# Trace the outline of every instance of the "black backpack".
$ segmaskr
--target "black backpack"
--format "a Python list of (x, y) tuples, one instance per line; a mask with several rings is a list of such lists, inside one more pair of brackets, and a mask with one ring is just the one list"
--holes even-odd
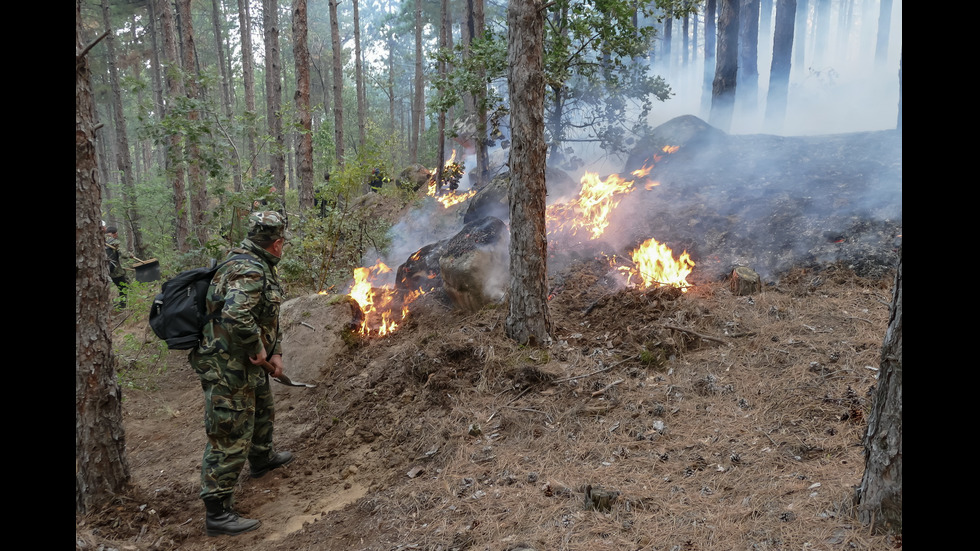
[(233, 260), (254, 258), (246, 254), (238, 254), (211, 268), (202, 267), (182, 272), (162, 285), (161, 292), (154, 299), (149, 316), (149, 324), (156, 335), (167, 343), (169, 349), (180, 350), (187, 350), (197, 347), (201, 339), (203, 327), (209, 320), (206, 304), (208, 289), (216, 272), (227, 263)]

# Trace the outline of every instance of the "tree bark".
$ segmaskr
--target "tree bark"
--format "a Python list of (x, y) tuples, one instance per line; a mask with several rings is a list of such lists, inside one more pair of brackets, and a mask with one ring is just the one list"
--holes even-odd
[(796, 0), (777, 0), (772, 58), (766, 110), (766, 126), (768, 131), (777, 132), (781, 129), (785, 118), (794, 36), (794, 27), (796, 16)]
[[(170, 178), (174, 201), (174, 239), (176, 248), (182, 252), (188, 252), (190, 229), (188, 221), (183, 145), (180, 134), (172, 131), (168, 137), (167, 154), (167, 173)], [(166, 116), (173, 116), (173, 105), (177, 98), (185, 94), (183, 81), (179, 73), (180, 63), (177, 51), (177, 38), (172, 3), (168, 0), (157, 0), (157, 9), (161, 18), (161, 25), (166, 63), (164, 70), (166, 77), (168, 103), (166, 107)]]
[[(199, 248), (208, 242), (208, 213), (206, 179), (201, 167), (200, 144), (195, 132), (188, 136), (185, 144), (188, 157), (187, 167), (190, 190), (190, 212), (192, 224), (195, 230)], [(200, 100), (200, 92), (197, 82), (198, 70), (196, 58), (196, 48), (190, 6), (191, 0), (178, 0), (177, 4), (180, 27), (182, 62), (185, 79), (184, 88), (186, 96), (192, 105)], [(186, 115), (191, 128), (199, 125), (200, 115), (199, 110), (191, 108)]]
[(758, 105), (758, 91), (759, 71), (758, 67), (760, 0), (743, 0), (740, 9), (739, 35), (738, 42), (739, 57), (738, 66), (738, 93), (740, 108), (740, 113), (746, 116), (753, 116), (756, 112)]
[(80, 0), (76, 0), (76, 513), (83, 514), (97, 508), (125, 490), (130, 480), (130, 473), (125, 451), (125, 438), (122, 422), (121, 393), (116, 381), (109, 328), (110, 309), (108, 268), (104, 249), (104, 234), (101, 227), (101, 193), (96, 157), (95, 112), (87, 55), (90, 45), (84, 43)]
[(358, 0), (353, 0), (353, 14), (355, 54), (355, 81), (357, 101), (358, 139), (359, 148), (363, 151), (366, 143), (366, 126), (365, 122), (367, 109), (366, 94), (363, 79), (363, 71), (360, 38), (359, 4)]
[(891, 22), (892, 0), (881, 0), (878, 22), (878, 28), (875, 55), (875, 64), (877, 68), (882, 68), (886, 65), (888, 57), (888, 48)]
[(808, 0), (797, 0), (797, 5), (795, 29), (794, 52), (793, 56), (795, 71), (797, 75), (801, 74), (806, 66), (805, 63), (808, 59), (806, 49), (808, 27), (807, 22), (807, 17), (809, 9), (807, 4)]
[(108, 0), (102, 0), (102, 9), (104, 30), (108, 33), (106, 39), (107, 61), (112, 97), (112, 107), (116, 141), (116, 157), (118, 173), (121, 179), (125, 211), (126, 223), (131, 241), (132, 250), (137, 257), (145, 257), (145, 248), (143, 240), (139, 214), (136, 204), (136, 191), (133, 179), (133, 168), (123, 107), (121, 88), (119, 80), (115, 48), (115, 39), (110, 19), (110, 10)]
[(510, 286), (509, 309), (506, 325), (507, 335), (521, 344), (540, 345), (550, 343), (552, 326), (547, 301), (547, 244), (545, 215), (546, 203), (546, 145), (544, 139), (544, 106), (545, 82), (543, 69), (544, 9), (542, 0), (511, 0), (508, 9), (508, 85), (511, 102), (512, 145), (510, 155), (511, 178), (509, 188), (510, 222)]
[(254, 169), (257, 157), (256, 142), (256, 130), (254, 120), (256, 113), (255, 96), (254, 65), (251, 36), (251, 17), (249, 11), (249, 2), (245, 0), (238, 0), (238, 9), (241, 49), (242, 67), (245, 99), (246, 141), (247, 162), (245, 164), (245, 173), (250, 178), (254, 177)]
[[(234, 114), (230, 78), (230, 71), (224, 45), (224, 32), (223, 28), (224, 16), (219, 0), (212, 0), (212, 10), (213, 30), (215, 37), (216, 54), (220, 71), (221, 85), (221, 95), (223, 111), (226, 119), (231, 120)], [(232, 150), (232, 165), (231, 170), (232, 174), (233, 190), (237, 192), (242, 190), (241, 160), (236, 146), (234, 142), (228, 144)]]
[(705, 39), (704, 54), (703, 85), (701, 106), (702, 118), (709, 119), (708, 115), (712, 101), (712, 95), (713, 81), (716, 65), (716, 33), (717, 11), (717, 0), (706, 0), (705, 7), (705, 28), (704, 35)]
[(307, 0), (293, 0), (293, 36), (297, 86), (295, 97), (299, 130), (297, 149), (297, 173), (300, 184), (299, 191), (299, 203), (302, 210), (313, 208), (313, 178), (312, 116), (310, 110), (310, 59), (308, 47)]
[(278, 0), (263, 0), (263, 11), (265, 62), (266, 106), (268, 132), (273, 141), (269, 157), (270, 168), (273, 184), (285, 205), (285, 184), (286, 180), (285, 157), (285, 141), (281, 116), (282, 102), (282, 74), (279, 38)]
[(738, 42), (739, 4), (741, 0), (720, 0), (721, 7), (718, 28), (718, 41), (715, 74), (712, 89), (712, 101), (710, 117), (710, 124), (723, 131), (729, 131), (733, 115), (735, 99), (738, 57)]
[(902, 301), (902, 261), (900, 256), (895, 281), (889, 323), (882, 346), (880, 368), (874, 402), (868, 421), (868, 428), (864, 443), (866, 458), (866, 470), (857, 493), (859, 518), (864, 525), (872, 525), (875, 530), (901, 534), (902, 530)]
[(421, 123), (424, 100), (424, 90), (422, 36), (422, 5), (421, 0), (415, 0), (415, 66), (414, 89), (412, 108), (411, 134), (409, 138), (409, 155), (411, 163), (417, 163), (421, 136)]
[(328, 0), (329, 8), (331, 32), (333, 66), (332, 70), (333, 76), (333, 88), (332, 92), (334, 103), (333, 111), (334, 113), (335, 155), (336, 167), (343, 167), (344, 163), (343, 101), (343, 94), (342, 53), (340, 41), (337, 4), (339, 0)]

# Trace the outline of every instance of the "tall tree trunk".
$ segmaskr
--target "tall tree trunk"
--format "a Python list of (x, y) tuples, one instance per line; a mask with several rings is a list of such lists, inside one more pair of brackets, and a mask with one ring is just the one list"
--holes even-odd
[(740, 11), (738, 47), (739, 51), (738, 72), (738, 95), (741, 115), (752, 118), (757, 110), (759, 78), (758, 59), (760, 0), (742, 0)]
[(702, 118), (707, 119), (710, 111), (712, 100), (712, 93), (713, 81), (716, 65), (716, 33), (717, 11), (717, 0), (706, 0), (705, 7), (705, 29), (704, 34), (705, 38), (704, 55), (703, 82), (701, 108)]
[(903, 98), (902, 75), (902, 69), (903, 57), (904, 56), (900, 55), (899, 76), (899, 93), (898, 112), (896, 129), (900, 132), (902, 131), (902, 102)]
[(544, 25), (544, 8), (542, 0), (511, 0), (508, 9), (508, 88), (511, 101), (511, 124), (513, 141), (510, 154), (511, 178), (509, 188), (510, 222), (510, 281), (509, 314), (506, 320), (506, 330), (509, 337), (522, 344), (541, 345), (550, 343), (552, 327), (547, 300), (547, 244), (545, 215), (546, 205), (546, 145), (544, 139), (544, 106), (545, 84), (543, 65)]
[[(396, 102), (394, 86), (395, 78), (394, 59), (395, 55), (394, 30), (389, 27), (386, 34), (388, 55), (388, 81), (387, 86), (389, 103), (390, 125), (390, 132), (391, 136), (395, 136), (397, 123), (396, 112)], [(396, 161), (395, 152), (395, 148), (391, 148), (391, 158), (393, 167)]]
[[(222, 106), (225, 117), (229, 120), (233, 117), (232, 92), (231, 78), (226, 59), (224, 47), (224, 15), (219, 0), (212, 0), (212, 15), (216, 52), (220, 69)], [(241, 159), (236, 145), (229, 135), (229, 146), (233, 153), (231, 170), (232, 174), (233, 188), (236, 192), (242, 190)]]
[(125, 208), (126, 220), (132, 248), (137, 257), (146, 257), (145, 252), (139, 214), (136, 204), (136, 192), (133, 177), (133, 169), (123, 108), (121, 88), (119, 80), (115, 48), (115, 39), (110, 19), (110, 10), (108, 0), (102, 0), (102, 9), (104, 30), (108, 32), (106, 42), (108, 71), (112, 93), (112, 106), (116, 140), (116, 156), (118, 173), (121, 179)]
[(777, 0), (774, 34), (773, 39), (773, 49), (766, 109), (766, 127), (769, 132), (777, 132), (781, 130), (785, 118), (794, 36), (794, 26), (796, 15), (796, 0)]
[(875, 55), (875, 64), (878, 69), (882, 68), (886, 65), (888, 57), (888, 48), (891, 22), (892, 0), (881, 0), (878, 21), (878, 28)]
[[(190, 188), (190, 207), (191, 219), (200, 248), (208, 242), (208, 213), (206, 179), (201, 164), (200, 144), (197, 137), (198, 133), (191, 133), (186, 144), (188, 156), (188, 173)], [(177, 0), (178, 16), (180, 20), (183, 69), (185, 76), (185, 92), (192, 105), (201, 99), (198, 84), (198, 70), (196, 58), (196, 50), (190, 5), (192, 0)], [(200, 115), (198, 109), (190, 109), (186, 115), (192, 128), (199, 125)]]
[[(476, 174), (476, 186), (480, 187), (485, 185), (489, 180), (488, 128), (486, 99), (487, 95), (486, 88), (484, 84), (474, 98), (477, 121), (476, 159), (477, 163)], [(473, 0), (473, 38), (482, 39), (485, 31), (485, 19), (484, 0)], [(485, 70), (481, 67), (478, 71), (478, 77), (482, 83), (486, 83), (486, 77)]]
[(422, 29), (422, 0), (415, 0), (415, 71), (412, 110), (411, 134), (409, 140), (409, 154), (411, 163), (417, 163), (418, 159), (421, 131), (422, 108), (424, 101), (424, 94), (423, 85), (424, 81), (423, 72)]
[(359, 147), (363, 152), (366, 142), (366, 126), (365, 121), (367, 109), (366, 94), (363, 79), (363, 71), (361, 51), (360, 37), (359, 4), (358, 0), (353, 0), (353, 20), (354, 28), (355, 58), (355, 81), (357, 101), (357, 116), (359, 133), (358, 138)]
[(94, 44), (84, 44), (80, 0), (76, 0), (76, 513), (82, 514), (98, 508), (127, 488), (130, 478), (122, 421), (121, 392), (116, 380), (109, 328), (110, 307), (108, 267), (104, 251), (105, 239), (101, 224), (101, 192), (96, 159), (96, 121), (87, 54)]
[(297, 151), (298, 179), (300, 183), (299, 196), (300, 208), (304, 210), (313, 208), (313, 178), (312, 118), (310, 110), (310, 58), (307, 43), (308, 38), (307, 19), (307, 0), (293, 0), (293, 36), (297, 86), (295, 97), (299, 129)]
[(334, 103), (333, 109), (334, 115), (335, 155), (336, 167), (343, 167), (344, 163), (343, 101), (343, 88), (342, 55), (339, 30), (338, 12), (337, 8), (338, 0), (328, 0), (330, 19), (333, 66), (332, 70), (333, 76), (333, 88), (332, 92)]
[(268, 132), (274, 142), (270, 150), (269, 161), (273, 184), (285, 205), (285, 184), (286, 180), (285, 157), (285, 141), (281, 116), (282, 100), (282, 71), (279, 38), (278, 0), (263, 0), (264, 48), (265, 54), (266, 109)]
[(818, 67), (821, 67), (827, 63), (830, 58), (829, 49), (829, 41), (830, 31), (832, 27), (831, 8), (831, 0), (815, 0), (815, 14), (813, 26), (814, 45), (813, 52), (813, 64)]
[[(174, 231), (175, 247), (182, 252), (187, 252), (189, 248), (190, 227), (188, 222), (187, 201), (185, 182), (185, 167), (183, 153), (183, 146), (180, 134), (173, 131), (168, 137), (167, 154), (167, 172), (173, 189), (175, 226)], [(177, 99), (185, 94), (183, 80), (180, 75), (180, 62), (177, 51), (177, 37), (172, 4), (169, 0), (157, 0), (157, 11), (160, 15), (166, 65), (164, 69), (168, 101), (166, 108), (166, 116), (174, 116), (173, 106)]]
[(245, 173), (250, 178), (254, 177), (255, 164), (257, 159), (256, 131), (255, 122), (256, 111), (255, 98), (254, 63), (252, 50), (250, 9), (248, 0), (238, 0), (239, 27), (241, 46), (241, 55), (244, 89), (245, 98), (246, 144), (247, 160), (245, 164)]
[(805, 63), (808, 59), (806, 49), (808, 30), (808, 0), (797, 0), (797, 5), (794, 42), (793, 66), (797, 75), (802, 74), (806, 67)]
[(868, 428), (864, 442), (866, 458), (866, 470), (856, 495), (858, 503), (858, 516), (863, 524), (873, 526), (876, 530), (901, 534), (902, 530), (902, 299), (902, 261), (900, 255), (895, 281), (889, 323), (882, 346), (880, 368), (873, 406), (868, 421)]
[[(436, 174), (437, 190), (441, 188), (443, 178), (445, 158), (445, 137), (446, 115), (445, 111), (440, 110), (437, 115), (437, 155)], [(448, 0), (440, 0), (440, 24), (439, 49), (447, 49), (449, 28)], [(445, 78), (447, 73), (447, 65), (445, 61), (439, 61), (438, 66), (438, 70), (440, 78)]]
[[(154, 103), (154, 121), (158, 124), (162, 123), (165, 109), (164, 102), (164, 94), (161, 57), (162, 50), (160, 42), (157, 22), (159, 18), (156, 0), (149, 0), (147, 4), (149, 23), (147, 27), (151, 45), (151, 53), (150, 57)], [(156, 161), (160, 167), (166, 167), (166, 147), (153, 148), (157, 156)]]
[(718, 40), (716, 66), (712, 90), (712, 101), (710, 117), (710, 124), (726, 132), (730, 129), (734, 108), (736, 88), (738, 53), (738, 29), (740, 0), (720, 0), (721, 7), (718, 28)]

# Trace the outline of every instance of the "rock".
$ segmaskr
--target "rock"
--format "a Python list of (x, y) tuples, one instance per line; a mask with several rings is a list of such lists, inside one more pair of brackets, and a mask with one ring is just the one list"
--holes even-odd
[(431, 171), (427, 168), (417, 163), (405, 168), (400, 174), (396, 182), (396, 186), (402, 189), (417, 191), (427, 184), (432, 175)]
[(447, 241), (446, 250), (439, 260), (444, 289), (455, 306), (471, 311), (478, 311), (488, 304), (501, 302), (505, 295), (509, 273), (509, 233), (506, 225), (499, 218), (487, 217), (470, 224), (466, 224), (460, 232)]

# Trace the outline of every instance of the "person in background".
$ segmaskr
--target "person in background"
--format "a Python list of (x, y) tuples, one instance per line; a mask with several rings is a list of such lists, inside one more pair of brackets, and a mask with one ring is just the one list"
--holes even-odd
[(118, 237), (118, 229), (114, 226), (109, 226), (105, 228), (105, 249), (107, 258), (109, 265), (109, 274), (112, 281), (117, 288), (119, 295), (117, 303), (117, 308), (122, 309), (126, 307), (127, 302), (126, 298), (127, 288), (129, 284), (125, 268), (122, 264), (123, 259), (129, 260), (133, 258), (131, 254), (121, 248), (121, 242)]

